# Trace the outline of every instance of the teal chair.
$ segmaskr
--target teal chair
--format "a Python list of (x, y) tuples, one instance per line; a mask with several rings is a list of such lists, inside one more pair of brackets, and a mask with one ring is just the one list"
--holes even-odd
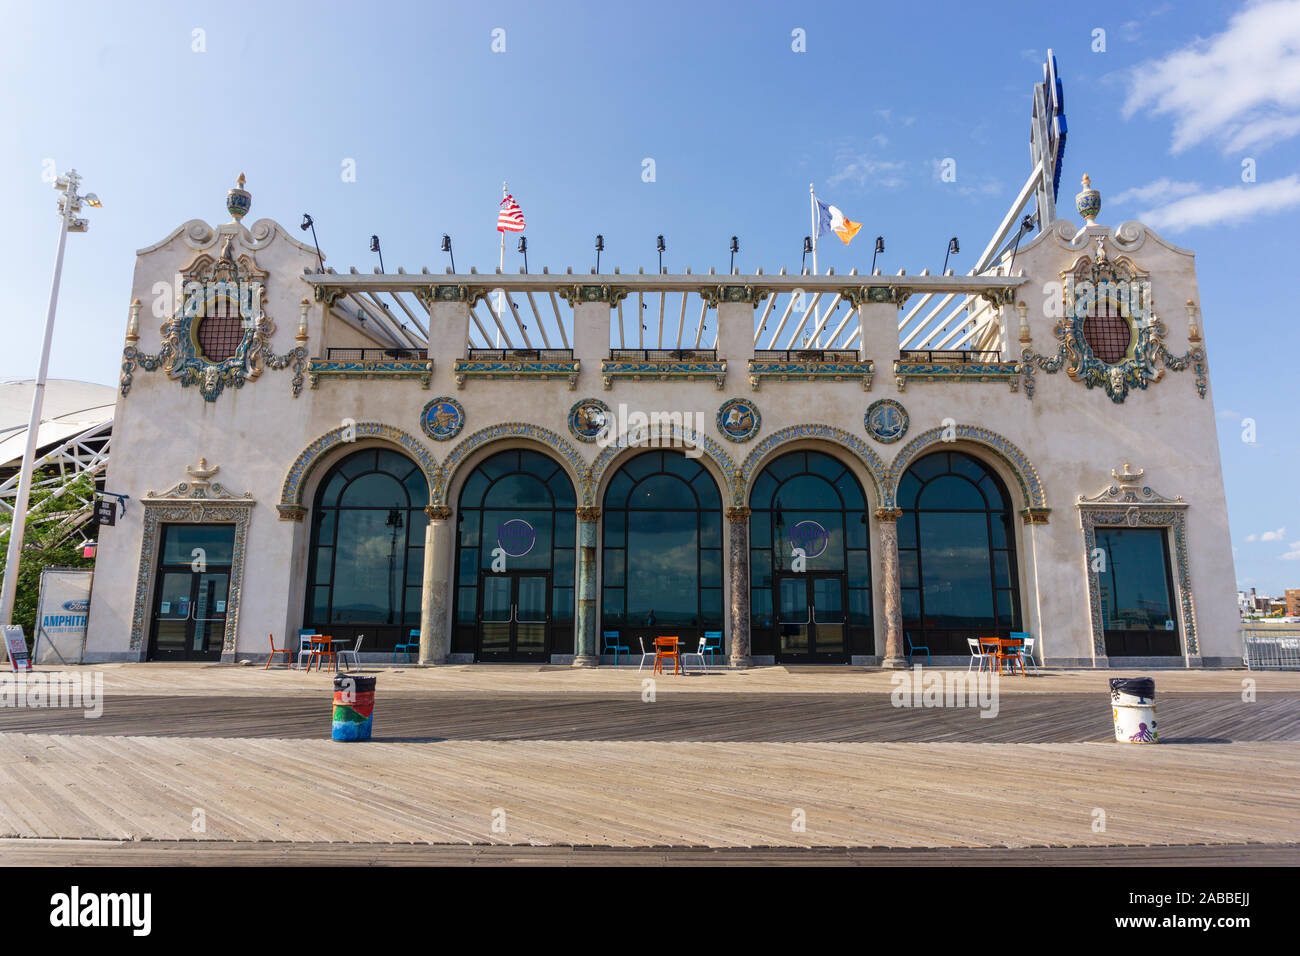
[(618, 630), (612, 630), (602, 632), (602, 653), (607, 654), (612, 653), (615, 658), (615, 663), (616, 667), (618, 663), (618, 653), (621, 651), (630, 662), (630, 648), (621, 642)]
[(924, 652), (926, 659), (926, 666), (931, 666), (930, 649), (926, 646), (920, 646), (914, 645), (909, 632), (905, 631), (905, 636), (908, 652), (907, 659), (908, 667), (912, 666), (912, 659), (915, 654), (920, 652)]
[(704, 631), (705, 642), (702, 653), (708, 656), (710, 666), (714, 664), (714, 654), (716, 653), (721, 659), (724, 655), (723, 642), (723, 631)]
[(403, 663), (409, 662), (409, 652), (415, 650), (418, 661), (419, 643), (419, 635), (420, 633), (418, 629), (410, 629), (408, 642), (395, 644), (393, 662), (397, 663), (397, 652), (401, 650), (403, 657)]
[(1022, 642), (1019, 652), (1019, 658), (1023, 672), (1028, 669), (1037, 669), (1033, 654), (1035, 641), (1029, 632), (1020, 632), (1012, 631), (1009, 636), (1014, 639), (1018, 639)]

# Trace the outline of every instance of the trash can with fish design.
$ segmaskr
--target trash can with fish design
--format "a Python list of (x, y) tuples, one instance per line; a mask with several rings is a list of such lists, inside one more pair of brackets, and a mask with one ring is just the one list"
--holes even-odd
[(376, 677), (347, 674), (338, 674), (334, 678), (332, 738), (336, 741), (365, 741), (371, 738)]
[(1154, 697), (1155, 693), (1154, 680), (1150, 678), (1114, 678), (1109, 681), (1116, 741), (1138, 743), (1158, 743), (1158, 737)]

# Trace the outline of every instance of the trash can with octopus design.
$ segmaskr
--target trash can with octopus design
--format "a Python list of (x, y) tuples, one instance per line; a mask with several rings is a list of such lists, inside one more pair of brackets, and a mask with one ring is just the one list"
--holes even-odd
[(1154, 680), (1150, 678), (1112, 678), (1110, 685), (1115, 737), (1117, 741), (1137, 743), (1158, 743), (1158, 738), (1155, 709), (1155, 693)]
[(344, 674), (334, 676), (332, 739), (336, 741), (365, 741), (371, 738), (376, 677)]

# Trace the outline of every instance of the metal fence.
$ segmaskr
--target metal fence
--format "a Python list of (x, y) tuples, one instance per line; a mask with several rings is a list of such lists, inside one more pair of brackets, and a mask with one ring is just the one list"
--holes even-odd
[(713, 349), (610, 349), (610, 361), (637, 362), (696, 362), (717, 360), (717, 351)]
[(834, 363), (859, 361), (860, 355), (856, 350), (834, 349), (803, 349), (799, 350), (755, 350), (754, 359), (760, 362), (817, 362)]
[(480, 361), (573, 361), (573, 351), (565, 349), (502, 349), (468, 348), (468, 360)]
[(1244, 657), (1249, 670), (1281, 670), (1300, 669), (1300, 627), (1263, 627), (1253, 628), (1247, 625), (1243, 630)]
[(400, 361), (425, 360), (423, 350), (395, 348), (332, 348), (327, 348), (326, 359), (336, 361)]
[(900, 353), (900, 360), (904, 362), (918, 362), (952, 364), (979, 363), (996, 363), (1001, 361), (1001, 352), (986, 350), (941, 350), (903, 349)]

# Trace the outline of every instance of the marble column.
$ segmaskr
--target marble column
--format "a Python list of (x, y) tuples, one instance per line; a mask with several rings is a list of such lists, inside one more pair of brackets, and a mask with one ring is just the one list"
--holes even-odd
[(880, 508), (875, 513), (880, 541), (879, 550), (881, 566), (881, 586), (882, 592), (880, 604), (883, 608), (886, 634), (886, 646), (882, 666), (886, 668), (900, 668), (906, 665), (902, 625), (900, 577), (897, 529), (897, 520), (901, 515), (901, 510), (894, 508)]
[(730, 666), (737, 668), (749, 667), (751, 663), (751, 643), (750, 586), (748, 544), (748, 523), (751, 509), (744, 507), (727, 509), (729, 537), (728, 554), (728, 622), (730, 634)]
[(445, 506), (429, 506), (424, 509), (429, 519), (426, 527), (422, 587), (419, 663), (424, 664), (447, 664), (449, 657), (450, 573), (454, 526), (451, 520), (452, 510)]
[(601, 510), (596, 507), (578, 507), (577, 512), (577, 535), (578, 557), (577, 580), (577, 605), (574, 667), (596, 667), (600, 662), (597, 644), (596, 559), (597, 524)]

